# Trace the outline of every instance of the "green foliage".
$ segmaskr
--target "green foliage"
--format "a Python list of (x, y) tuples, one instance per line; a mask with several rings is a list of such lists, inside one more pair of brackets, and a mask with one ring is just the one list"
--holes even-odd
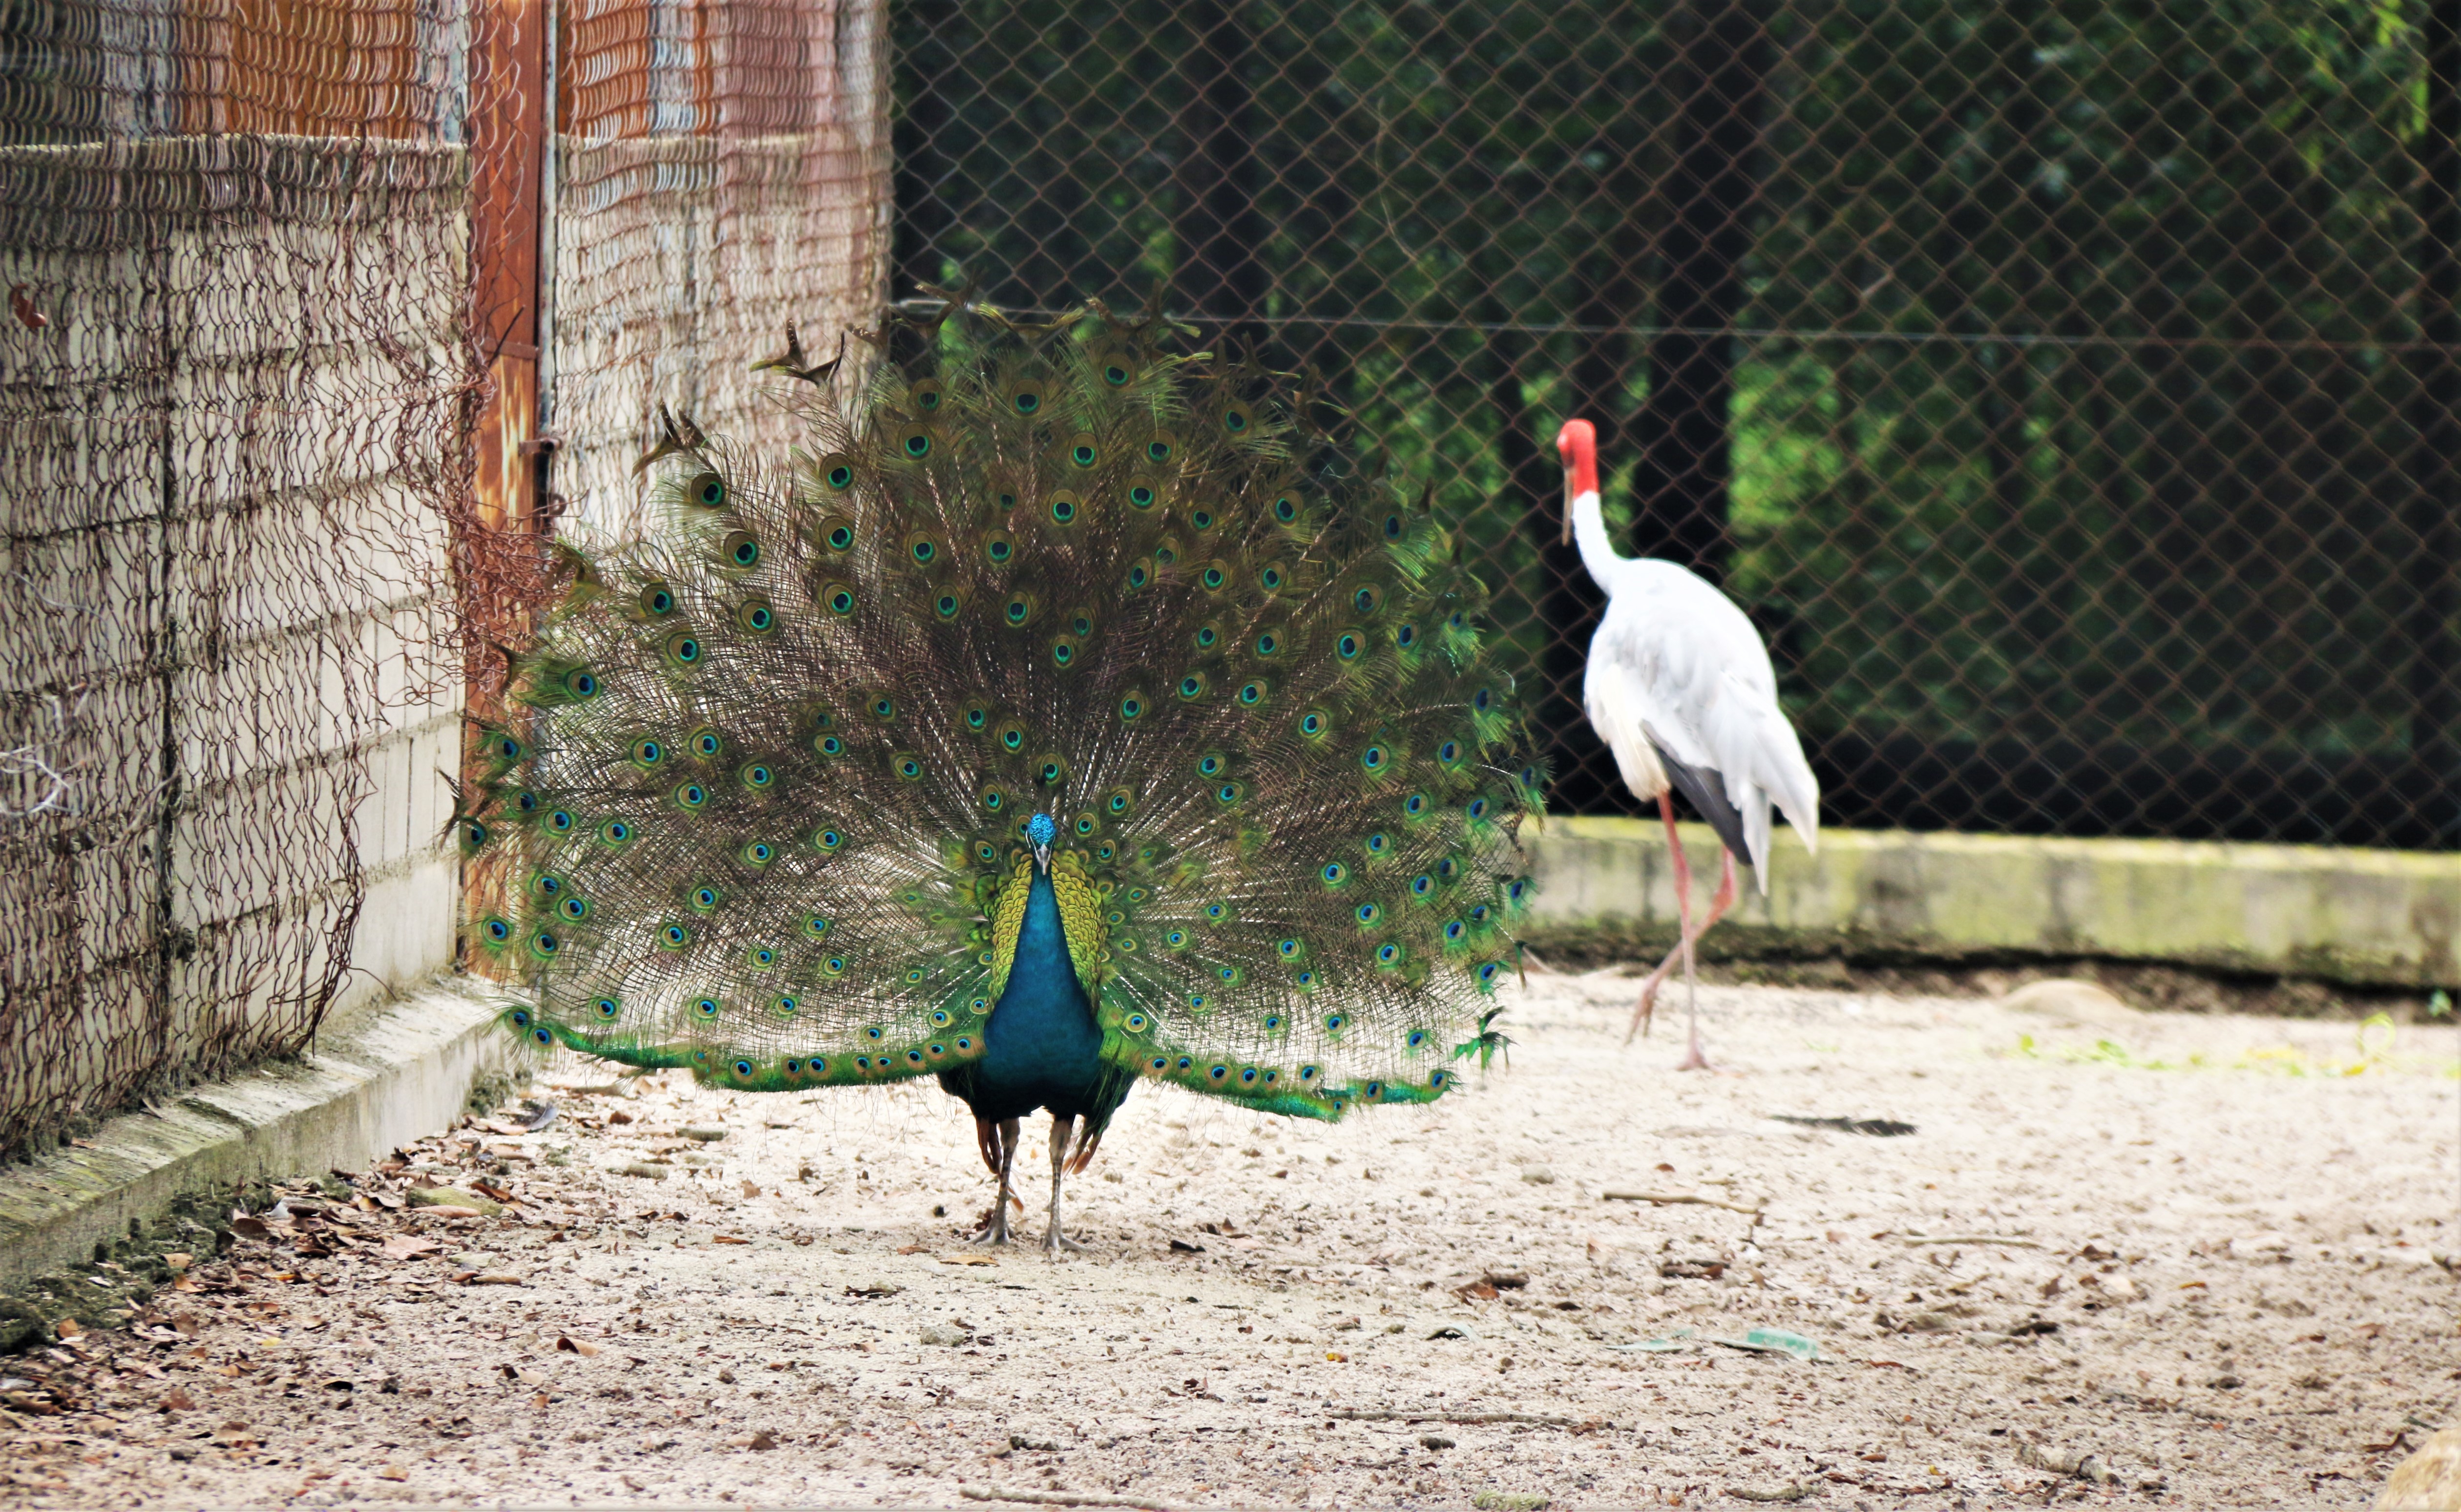
[[(1850, 0), (1765, 11), (1773, 45), (1736, 356), (1731, 587), (1775, 635), (1788, 710), (1809, 733), (2398, 751), (2408, 742), (2402, 567), (2419, 543), (2399, 515), (2413, 489), (2414, 157), (2424, 76), (2411, 12), (2336, 0), (2065, 6), (1989, 0)], [(1466, 0), (1442, 5), (1302, 2), (1230, 8), (1245, 36), (1230, 186), (1252, 207), (1266, 340), (1322, 370), (1380, 464), (1428, 478), (1499, 580), (1497, 621), (1524, 669), (1545, 649), (1537, 541), (1554, 529), (1551, 435), (1570, 392), (1561, 374), (1602, 351), (1594, 298), (1629, 275), (1616, 349), (1628, 405), (1648, 394), (1647, 344), (1683, 75), (1668, 26), (1685, 8)], [(910, 1), (896, 10), (905, 267), (952, 278), (961, 266), (1002, 290), (1134, 296), (1187, 269), (1207, 53), (1170, 0)], [(1609, 517), (1628, 519), (1632, 457), (1610, 458)]]

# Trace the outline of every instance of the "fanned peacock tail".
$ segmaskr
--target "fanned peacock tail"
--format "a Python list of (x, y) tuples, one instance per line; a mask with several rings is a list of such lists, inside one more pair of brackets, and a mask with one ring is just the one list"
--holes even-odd
[(484, 731), (484, 776), (457, 820), (469, 850), (503, 856), (506, 902), (473, 931), (500, 974), (533, 999), (507, 1016), (528, 1036), (643, 1067), (688, 1067), (718, 1085), (769, 1090), (885, 1081), (956, 1067), (980, 1054), (1033, 878), (1024, 821), (1042, 811), (1059, 825), (1051, 872), (1077, 971), (1096, 1011), (1106, 1062), (1263, 1110), (1333, 1118), (1353, 1102), (1423, 1101), (1444, 1092), (1511, 949), (1508, 929), (1527, 892), (1515, 831), (1539, 803), (1543, 775), (1516, 755), (1520, 716), (1477, 625), (1484, 595), (1425, 507), (1358, 479), (1271, 375), (1246, 365), (1166, 353), (1168, 328), (1093, 315), (1031, 331), (985, 311), (907, 324), (925, 355), (860, 382), (791, 362), (811, 441), (777, 465), (671, 426), (656, 536), (603, 553), (568, 550), (574, 581), (509, 685), (520, 717)]

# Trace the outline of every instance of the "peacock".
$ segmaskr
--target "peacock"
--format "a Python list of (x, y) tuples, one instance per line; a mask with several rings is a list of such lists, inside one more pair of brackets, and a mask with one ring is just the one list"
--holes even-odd
[(1514, 960), (1513, 927), (1530, 894), (1518, 831), (1543, 805), (1508, 671), (1480, 617), (1487, 596), (1427, 502), (1364, 472), (1315, 421), (1323, 394), (1246, 356), (1179, 351), (1180, 330), (1155, 312), (1124, 318), (1096, 303), (1038, 322), (936, 289), (859, 333), (870, 367), (808, 360), (793, 331), (773, 369), (808, 438), (781, 458), (756, 457), (672, 415), (654, 450), (653, 524), (635, 541), (554, 546), (558, 601), (508, 665), (501, 718), (473, 722), (474, 756), (453, 822), (482, 887), (471, 944), (516, 998), (504, 1018), (525, 1039), (747, 1091), (867, 1086), (930, 1075), (968, 1105), (998, 1193), (978, 1239), (1006, 1244), (1020, 1119), (1052, 1116), (1048, 1249), (1068, 1248), (1059, 1197), (1140, 1077), (1270, 1113), (1330, 1119), (1359, 1104), (1427, 1103), (1454, 1087), (1457, 1062), (1501, 1044), (1488, 999)]

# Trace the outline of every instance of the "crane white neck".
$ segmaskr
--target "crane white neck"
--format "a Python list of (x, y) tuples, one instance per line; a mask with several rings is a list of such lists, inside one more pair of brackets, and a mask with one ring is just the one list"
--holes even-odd
[(1627, 561), (1616, 553), (1610, 541), (1604, 522), (1599, 493), (1594, 489), (1573, 495), (1571, 506), (1575, 542), (1585, 567), (1601, 588), (1609, 588), (1617, 568)]

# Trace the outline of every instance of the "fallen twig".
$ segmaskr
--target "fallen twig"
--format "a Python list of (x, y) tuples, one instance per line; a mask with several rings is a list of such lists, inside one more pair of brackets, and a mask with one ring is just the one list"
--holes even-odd
[(2012, 1247), (2044, 1248), (2043, 1245), (2033, 1240), (2009, 1236), (1983, 1234), (1935, 1236), (1907, 1234), (1900, 1237), (1907, 1246), (1960, 1245), (1990, 1245)]
[(1744, 1501), (1759, 1502), (1790, 1502), (1804, 1501), (1812, 1495), (1812, 1489), (1799, 1481), (1791, 1481), (1780, 1490), (1767, 1491), (1729, 1486), (1729, 1494)]
[(1143, 1512), (1194, 1512), (1179, 1504), (1115, 1494), (1056, 1491), (1002, 1491), (962, 1485), (958, 1490), (961, 1499), (979, 1501), (1009, 1501), (1065, 1506), (1124, 1507), (1139, 1509)]
[[(1466, 1413), (1421, 1410), (1397, 1411), (1391, 1410), (1332, 1409), (1322, 1415), (1329, 1419), (1416, 1422), (1434, 1421), (1463, 1424), (1518, 1423), (1567, 1428), (1581, 1428), (1585, 1423), (1561, 1416), (1505, 1412)], [(1598, 1422), (1595, 1426), (1608, 1427), (1613, 1424)]]
[(1642, 1202), (1658, 1204), (1689, 1204), (1705, 1205), (1742, 1213), (1756, 1214), (1763, 1210), (1763, 1203), (1746, 1203), (1693, 1193), (1669, 1193), (1607, 1191), (1600, 1194), (1602, 1200)]

